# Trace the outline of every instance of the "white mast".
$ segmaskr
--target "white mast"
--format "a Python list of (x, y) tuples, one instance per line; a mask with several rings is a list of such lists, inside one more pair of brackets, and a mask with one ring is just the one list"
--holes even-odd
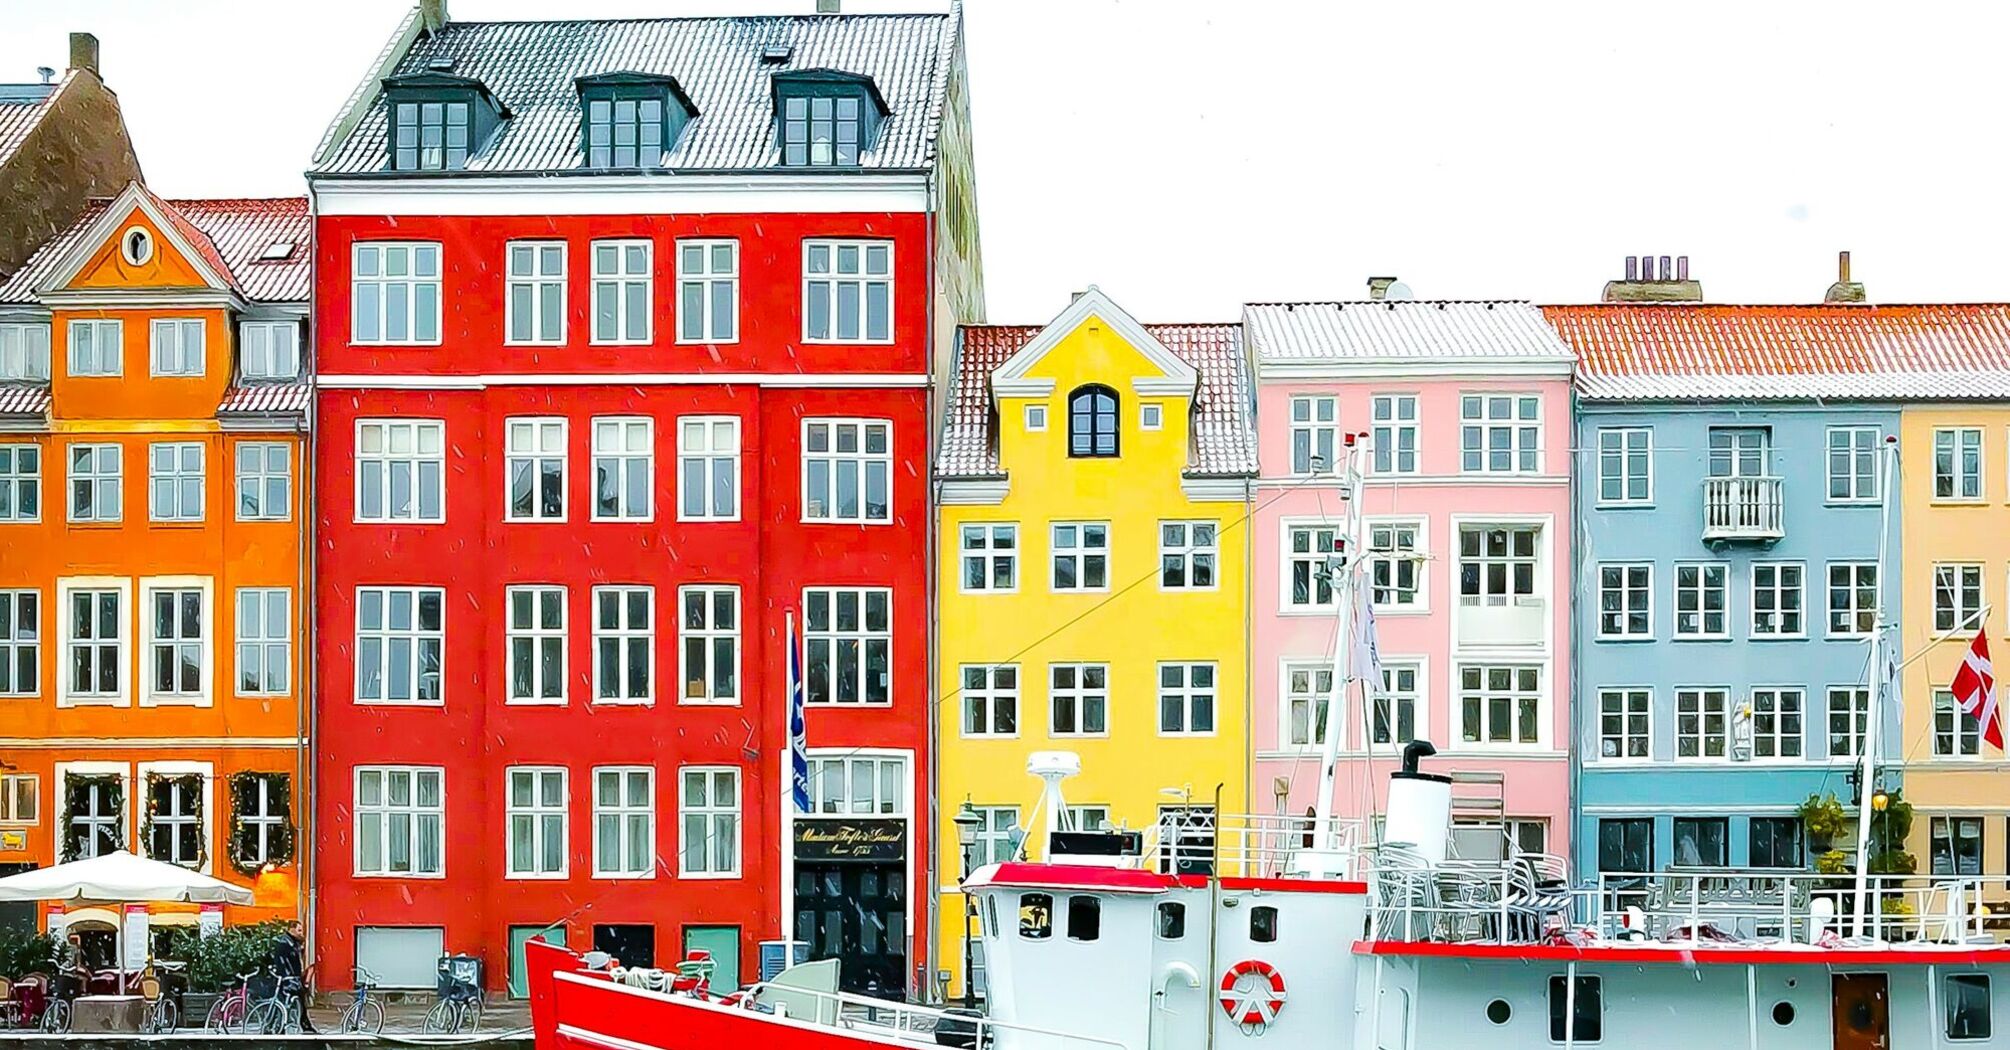
[(1362, 477), (1359, 459), (1366, 447), (1351, 433), (1344, 435), (1343, 495), (1345, 500), (1344, 527), (1328, 567), (1333, 567), (1331, 582), (1336, 608), (1336, 634), (1331, 668), (1332, 692), (1328, 704), (1318, 790), (1314, 808), (1315, 848), (1302, 856), (1301, 865), (1308, 874), (1331, 876), (1345, 873), (1347, 860), (1338, 853), (1331, 831), (1333, 826), (1338, 759), (1346, 723), (1340, 712), (1347, 694), (1351, 668), (1354, 592), (1362, 547), (1360, 498)]
[(1887, 435), (1884, 448), (1883, 481), (1876, 576), (1877, 591), (1874, 606), (1874, 629), (1870, 641), (1866, 724), (1861, 750), (1857, 813), (1857, 852), (1854, 891), (1854, 937), (1865, 937), (1869, 928), (1869, 843), (1876, 775), (1877, 751), (1883, 714), (1883, 689), (1886, 677), (1886, 628), (1884, 598), (1888, 583), (1887, 569), (1888, 543), (1893, 494), (1897, 484), (1897, 445), (1895, 436)]

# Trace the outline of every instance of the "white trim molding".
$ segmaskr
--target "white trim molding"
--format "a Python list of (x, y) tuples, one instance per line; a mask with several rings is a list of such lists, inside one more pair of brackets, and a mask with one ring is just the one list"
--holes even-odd
[(1161, 374), (1133, 378), (1134, 389), (1146, 394), (1192, 394), (1198, 385), (1198, 373), (1093, 284), (993, 372), (992, 386), (995, 396), (1045, 396), (1053, 391), (1053, 380), (1029, 376), (1028, 372), (1061, 341), (1095, 316), (1110, 326), (1119, 337), (1145, 356)]
[(177, 749), (296, 749), (302, 741), (296, 737), (120, 737), (0, 737), (0, 749), (70, 749), (167, 751)]
[(1572, 378), (1576, 360), (1566, 356), (1553, 358), (1511, 359), (1457, 357), (1439, 358), (1408, 358), (1292, 359), (1258, 358), (1257, 377), (1260, 382), (1287, 379), (1392, 379), (1438, 377), (1455, 377), (1477, 380), (1498, 378), (1543, 377), (1565, 380)]
[(998, 505), (1003, 503), (1010, 491), (1010, 478), (992, 479), (946, 479), (941, 482), (938, 501), (940, 505)]
[(842, 213), (923, 212), (929, 209), (931, 177), (925, 173), (820, 174), (769, 174), (658, 173), (624, 176), (593, 172), (590, 177), (461, 174), (450, 177), (376, 177), (312, 176), (309, 183), (319, 215), (402, 216), (524, 216), (531, 215), (742, 214), (784, 212)]
[(1254, 479), (1246, 477), (1182, 477), (1180, 484), (1182, 492), (1188, 500), (1198, 502), (1247, 501), (1251, 496)]

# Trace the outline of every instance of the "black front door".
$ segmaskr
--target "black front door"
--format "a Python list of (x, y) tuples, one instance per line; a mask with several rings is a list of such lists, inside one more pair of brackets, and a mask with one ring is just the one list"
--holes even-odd
[(808, 946), (809, 959), (837, 958), (840, 962), (840, 988), (846, 992), (903, 999), (907, 985), (906, 921), (908, 910), (906, 875), (906, 826), (901, 819), (800, 820), (796, 825), (795, 846), (796, 873), (795, 938)]
[[(38, 932), (37, 906), (35, 902), (0, 902), (0, 932), (11, 931), (26, 935), (32, 935)], [(30, 863), (0, 863), (0, 878), (36, 869), (37, 865)]]
[(593, 949), (607, 953), (624, 967), (635, 968), (655, 967), (655, 931), (653, 926), (644, 924), (598, 924), (593, 927)]

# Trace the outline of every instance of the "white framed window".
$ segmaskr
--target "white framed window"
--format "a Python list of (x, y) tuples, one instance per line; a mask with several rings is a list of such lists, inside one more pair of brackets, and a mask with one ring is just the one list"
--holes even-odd
[(1960, 708), (1950, 690), (1933, 690), (1933, 752), (1936, 757), (1975, 757), (1981, 754), (1981, 728), (1979, 719)]
[(648, 586), (596, 586), (592, 591), (594, 614), (593, 622), (595, 702), (606, 704), (651, 704), (654, 700), (655, 633), (654, 589)]
[(1839, 503), (1876, 503), (1880, 499), (1878, 459), (1881, 433), (1877, 426), (1845, 426), (1827, 428), (1827, 500)]
[(963, 665), (961, 669), (963, 710), (962, 735), (966, 737), (1014, 737), (1018, 736), (1019, 684), (1019, 669), (1017, 665)]
[(1649, 639), (1653, 637), (1651, 599), (1652, 591), (1652, 563), (1603, 563), (1599, 567), (1598, 637), (1605, 639)]
[[(66, 843), (61, 856), (66, 861), (86, 859), (129, 848), (126, 843), (128, 823), (125, 807), (125, 790), (131, 785), (123, 763), (105, 765), (77, 763), (66, 769), (60, 764), (56, 775), (57, 804), (60, 808), (59, 826), (63, 832), (76, 834), (79, 840), (74, 851)], [(86, 783), (73, 785), (68, 782), (71, 777), (84, 778)]]
[(1383, 664), (1380, 687), (1374, 691), (1371, 706), (1370, 734), (1372, 745), (1400, 747), (1420, 738), (1426, 730), (1421, 690), (1422, 668), (1417, 662), (1391, 661)]
[(961, 569), (961, 590), (965, 593), (1014, 593), (1017, 589), (1018, 546), (1016, 524), (992, 523), (970, 523), (959, 526), (959, 554)]
[(147, 811), (145, 826), (145, 855), (150, 859), (198, 870), (204, 867), (208, 802), (208, 774), (202, 771), (172, 772), (161, 770), (146, 772), (143, 766)]
[(1337, 398), (1332, 396), (1293, 396), (1290, 401), (1292, 474), (1300, 476), (1337, 473), (1338, 469), (1336, 450), (1338, 446)]
[(892, 423), (888, 420), (811, 418), (804, 421), (804, 522), (889, 524), (892, 520), (891, 507), (892, 456), (891, 449)]
[(122, 446), (115, 444), (73, 444), (68, 447), (68, 518), (71, 523), (116, 522), (122, 520)]
[(594, 822), (592, 875), (596, 878), (653, 878), (655, 874), (655, 827), (654, 770), (649, 767), (595, 767), (594, 772), (593, 808)]
[(0, 774), (0, 824), (11, 825), (34, 825), (39, 822), (40, 780), (36, 774)]
[(123, 374), (123, 323), (115, 319), (92, 319), (88, 320), (69, 320), (68, 325), (68, 350), (67, 361), (69, 374), (74, 377), (117, 377)]
[(1651, 758), (1652, 691), (1644, 688), (1616, 688), (1599, 690), (1599, 758), (1605, 761), (1645, 760)]
[(0, 444), (0, 523), (32, 523), (40, 521), (42, 485), (41, 473), (42, 453), (40, 447), (33, 444)]
[(1210, 591), (1217, 589), (1218, 521), (1161, 521), (1159, 525), (1160, 589), (1164, 591)]
[(561, 241), (511, 241), (506, 246), (507, 267), (506, 290), (506, 345), (556, 345), (565, 342), (567, 272), (567, 245)]
[(1030, 404), (1025, 406), (1024, 417), (1025, 429), (1029, 432), (1044, 432), (1047, 428), (1047, 406), (1043, 404)]
[(1540, 666), (1510, 665), (1464, 665), (1460, 667), (1460, 704), (1463, 742), (1474, 746), (1533, 745), (1541, 743), (1545, 736)]
[(153, 319), (150, 323), (150, 374), (157, 377), (201, 377), (205, 371), (205, 322), (198, 318)]
[(444, 523), (444, 422), (436, 420), (363, 420), (357, 421), (355, 520), (360, 523), (409, 522), (420, 523)]
[(811, 588), (804, 591), (807, 705), (883, 705), (891, 703), (891, 588)]
[(652, 340), (653, 244), (646, 240), (598, 240), (591, 243), (592, 265), (592, 344), (646, 344)]
[(286, 588), (238, 588), (235, 596), (236, 696), (283, 696), (291, 692), (291, 636), (290, 593)]
[(1466, 473), (1510, 474), (1540, 472), (1540, 398), (1531, 395), (1469, 394), (1461, 397), (1462, 470)]
[(361, 345), (438, 345), (441, 341), (442, 280), (440, 244), (428, 242), (360, 242), (354, 245), (351, 297), (352, 319), (351, 343)]
[(561, 417), (516, 417), (506, 420), (506, 476), (508, 503), (505, 519), (514, 522), (560, 522), (566, 520), (567, 504), (566, 498), (567, 420)]
[(734, 416), (698, 416), (678, 418), (679, 448), (679, 521), (738, 521), (740, 512), (740, 419)]
[(732, 767), (682, 767), (680, 771), (679, 819), (680, 823), (679, 876), (689, 878), (732, 878), (741, 875), (741, 808), (740, 770)]
[(238, 442), (235, 447), (236, 485), (236, 519), (242, 521), (285, 521), (291, 518), (291, 458), (289, 446), (282, 442), (247, 442)]
[(805, 240), (804, 245), (804, 338), (806, 342), (885, 343), (892, 342), (893, 246), (889, 241)]
[(736, 240), (679, 240), (678, 245), (678, 342), (683, 343), (729, 343), (737, 341), (738, 329), (739, 247)]
[(506, 769), (506, 879), (563, 879), (568, 875), (568, 772), (564, 767), (513, 766)]
[(593, 461), (595, 498), (592, 519), (596, 521), (648, 521), (653, 519), (653, 420), (645, 417), (593, 417), (591, 451)]
[(859, 755), (847, 753), (846, 757), (822, 757), (813, 752), (809, 759), (813, 806), (819, 814), (844, 814), (898, 816), (909, 812), (907, 761), (905, 757)]
[(1470, 606), (1503, 606), (1519, 604), (1537, 594), (1540, 527), (1533, 525), (1504, 525), (1500, 526), (1463, 526), (1459, 529), (1461, 603)]
[(1685, 688), (1676, 690), (1676, 710), (1675, 755), (1676, 759), (1725, 759), (1729, 752), (1729, 710), (1728, 691), (1721, 688)]
[(1689, 563), (1675, 565), (1675, 612), (1674, 637), (1684, 639), (1719, 639), (1728, 637), (1728, 569), (1724, 563)]
[(1334, 608), (1335, 593), (1329, 565), (1341, 543), (1339, 525), (1286, 525), (1286, 574), (1284, 582), (1284, 605), (1287, 610), (1325, 610)]
[(63, 644), (62, 687), (59, 698), (62, 704), (111, 704), (123, 706), (128, 702), (126, 671), (130, 636), (129, 582), (58, 583)]
[(403, 766), (359, 766), (355, 768), (355, 876), (444, 877), (444, 770), (439, 767)]
[(1874, 631), (1877, 599), (1877, 565), (1873, 562), (1830, 562), (1827, 566), (1827, 602), (1828, 614), (1827, 633), (1829, 637), (1867, 637)]
[(1653, 431), (1645, 427), (1601, 428), (1597, 431), (1598, 505), (1605, 506), (1648, 505), (1653, 502)]
[(240, 366), (244, 379), (293, 379), (299, 376), (299, 357), (300, 325), (293, 321), (244, 321), (239, 324)]
[(1757, 759), (1784, 759), (1801, 758), (1804, 750), (1804, 691), (1797, 688), (1754, 688), (1751, 695), (1752, 758)]
[(428, 587), (358, 587), (356, 594), (356, 667), (355, 694), (357, 703), (435, 705), (443, 704), (444, 589)]
[(1159, 735), (1164, 736), (1209, 736), (1215, 733), (1216, 697), (1216, 665), (1211, 662), (1175, 663), (1158, 664)]
[(210, 702), (210, 652), (208, 627), (212, 612), (208, 585), (173, 583), (143, 579), (141, 589), (146, 634), (145, 679), (148, 685), (143, 699), (149, 704), (192, 704), (207, 706)]
[(1060, 663), (1050, 665), (1050, 736), (1108, 736), (1108, 668), (1106, 664)]
[(1018, 806), (973, 806), (981, 821), (973, 845), (972, 869), (990, 864), (1007, 863), (1016, 858), (1018, 845), (1024, 836), (1018, 825), (1020, 812)]
[(150, 520), (166, 522), (203, 521), (205, 506), (205, 450), (202, 444), (194, 442), (160, 442), (149, 445)]
[(1827, 692), (1828, 738), (1828, 755), (1833, 758), (1855, 758), (1860, 756), (1867, 731), (1869, 706), (1869, 692), (1867, 688), (1850, 686), (1846, 687), (1830, 687)]
[(1422, 540), (1425, 525), (1420, 521), (1368, 522), (1368, 568), (1372, 603), (1378, 611), (1420, 611), (1424, 605), (1426, 560)]
[(1139, 405), (1140, 420), (1139, 425), (1141, 430), (1148, 431), (1154, 431), (1161, 430), (1163, 426), (1163, 406), (1158, 403), (1143, 403)]
[(565, 587), (546, 585), (520, 585), (505, 588), (508, 687), (507, 702), (511, 704), (563, 704), (567, 701), (568, 663), (568, 626), (567, 593)]
[(248, 783), (241, 794), (237, 784), (238, 777), (232, 776), (232, 805), (229, 847), (234, 860), (247, 867), (261, 866), (274, 858), (274, 846), (282, 828), (292, 828), (291, 776), (282, 772), (253, 772), (246, 778)]
[(40, 690), (41, 644), (41, 596), (38, 590), (0, 590), (0, 697), (38, 696)]
[(1934, 466), (1932, 495), (1934, 499), (1946, 501), (1978, 501), (1984, 499), (1982, 428), (1936, 428), (1934, 432)]
[(1975, 629), (1979, 624), (1979, 617), (1983, 604), (1983, 567), (1979, 564), (1935, 564), (1933, 572), (1933, 605), (1934, 631), (1939, 632)]
[(685, 586), (678, 591), (681, 614), (681, 678), (683, 682), (680, 704), (737, 704), (739, 700), (741, 610), (738, 586)]
[(1752, 565), (1752, 636), (1759, 637), (1796, 638), (1806, 635), (1804, 567), (1798, 563), (1762, 562)]
[(1419, 435), (1418, 397), (1413, 394), (1379, 394), (1370, 399), (1372, 464), (1374, 473), (1380, 475), (1408, 475), (1418, 473)]
[(1292, 747), (1305, 748), (1320, 746), (1325, 738), (1333, 693), (1333, 675), (1330, 663), (1290, 663), (1284, 666), (1286, 738)]
[(48, 381), (50, 377), (50, 352), (51, 326), (47, 323), (0, 323), (0, 381)]
[(1052, 563), (1051, 590), (1058, 592), (1095, 592), (1109, 590), (1108, 563), (1110, 551), (1109, 524), (1104, 522), (1068, 522), (1051, 525)]

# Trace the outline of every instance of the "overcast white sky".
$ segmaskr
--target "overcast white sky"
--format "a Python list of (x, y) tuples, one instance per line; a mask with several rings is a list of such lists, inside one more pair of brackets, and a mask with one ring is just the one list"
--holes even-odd
[[(1422, 297), (1530, 297), (1544, 302), (1593, 300), (1627, 253), (1687, 254), (1711, 301), (1817, 301), (1845, 247), (1874, 301), (1966, 301), (2010, 298), (2010, 193), (2006, 193), (2001, 44), (2010, 37), (2010, 4), (1855, 4), (1826, 0), (1460, 3), (1427, 0), (973, 0), (968, 4), (982, 224), (991, 321), (1042, 321), (1064, 306), (1068, 291), (1096, 282), (1146, 321), (1231, 319), (1244, 299), (1361, 298), (1368, 274), (1398, 274)], [(63, 66), (69, 29), (95, 31), (151, 185), (168, 196), (297, 194), (312, 145), (412, 0), (3, 0), (0, 81), (32, 81), (36, 65)], [(452, 17), (478, 19), (811, 11), (812, 0), (449, 0)], [(946, 0), (843, 0), (846, 11), (946, 9)]]

